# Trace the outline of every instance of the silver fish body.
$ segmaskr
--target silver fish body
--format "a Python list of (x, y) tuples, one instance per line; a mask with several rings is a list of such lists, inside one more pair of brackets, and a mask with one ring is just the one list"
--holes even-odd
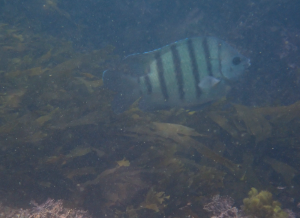
[(209, 102), (220, 99), (226, 95), (230, 89), (229, 82), (237, 79), (244, 73), (246, 68), (250, 65), (250, 60), (239, 53), (227, 43), (215, 37), (196, 37), (182, 40), (153, 51), (140, 54), (131, 55), (125, 58), (119, 66), (115, 69), (105, 71), (103, 75), (104, 85), (117, 93), (112, 103), (113, 110), (117, 113), (122, 113), (135, 101), (140, 97), (139, 108), (143, 110), (149, 111), (174, 107), (179, 108), (191, 108)]

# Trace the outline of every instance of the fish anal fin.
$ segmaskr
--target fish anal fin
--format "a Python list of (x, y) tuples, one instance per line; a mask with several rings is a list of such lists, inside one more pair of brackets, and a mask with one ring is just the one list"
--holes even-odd
[(124, 112), (130, 108), (130, 106), (137, 100), (136, 96), (137, 97), (134, 93), (120, 93), (116, 94), (113, 100), (111, 105), (112, 109), (116, 114), (120, 114)]
[(147, 111), (162, 110), (169, 110), (171, 107), (169, 105), (165, 105), (157, 104), (151, 100), (152, 99), (148, 96), (143, 96), (139, 101), (139, 109), (143, 111)]

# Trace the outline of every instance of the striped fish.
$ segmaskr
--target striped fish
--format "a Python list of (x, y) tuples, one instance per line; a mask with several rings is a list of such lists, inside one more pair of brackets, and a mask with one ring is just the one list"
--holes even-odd
[(139, 98), (142, 97), (139, 103), (139, 109), (147, 111), (151, 111), (159, 109), (166, 109), (174, 107), (181, 108), (193, 108), (199, 105), (219, 99), (225, 96), (230, 89), (229, 82), (238, 78), (244, 73), (246, 68), (250, 65), (250, 60), (240, 54), (233, 48), (225, 42), (214, 37), (199, 37), (181, 40), (156, 50), (140, 54), (131, 55), (127, 57), (114, 69), (105, 71), (103, 75), (103, 81), (105, 86), (117, 93), (112, 103), (112, 107), (115, 113), (121, 113), (128, 109), (131, 104)]

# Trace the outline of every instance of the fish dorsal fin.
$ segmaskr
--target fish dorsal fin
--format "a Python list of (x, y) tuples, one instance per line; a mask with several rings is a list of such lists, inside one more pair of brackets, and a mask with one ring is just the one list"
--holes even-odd
[(146, 53), (139, 53), (130, 55), (126, 57), (125, 58), (122, 62), (122, 68), (125, 69), (126, 69), (126, 74), (127, 72), (130, 76), (137, 77), (143, 76), (148, 73), (147, 69), (153, 59), (154, 55), (152, 52), (148, 52)]
[(138, 53), (130, 55), (124, 58), (124, 59), (121, 66), (125, 72), (135, 77), (143, 76), (148, 73), (149, 73), (149, 68), (148, 68), (151, 63), (151, 62), (155, 60), (155, 55), (159, 52), (161, 56), (170, 51), (170, 47), (176, 43), (178, 47), (186, 45), (185, 44), (188, 39), (184, 39), (167, 45), (163, 47), (147, 52), (143, 53)]
[(163, 55), (168, 52), (170, 52), (170, 47), (176, 45), (177, 49), (182, 46), (184, 46), (185, 47), (189, 38), (185, 38), (187, 39), (184, 39), (177, 41), (174, 42), (164, 46), (158, 49), (152, 51), (153, 53), (156, 52), (160, 52), (161, 55)]

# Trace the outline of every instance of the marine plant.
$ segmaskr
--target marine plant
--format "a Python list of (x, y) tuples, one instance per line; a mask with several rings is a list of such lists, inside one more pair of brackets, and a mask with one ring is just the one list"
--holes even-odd
[[(6, 203), (25, 202), (33, 198), (40, 202), (49, 197), (64, 200), (70, 208), (80, 207), (100, 216), (104, 213), (108, 217), (201, 217), (205, 215), (202, 209), (203, 199), (216, 194), (230, 195), (234, 199), (245, 198), (241, 195), (247, 187), (246, 183), (258, 188), (272, 184), (278, 186), (268, 175), (272, 174), (281, 175), (286, 185), (294, 185), (292, 197), (296, 196), (299, 191), (297, 180), (299, 160), (299, 117), (300, 101), (288, 106), (249, 107), (237, 104), (229, 104), (227, 100), (216, 102), (200, 111), (187, 111), (183, 109), (166, 110), (149, 113), (139, 110), (136, 103), (122, 115), (115, 115), (111, 109), (113, 92), (102, 87), (102, 72), (117, 60), (112, 46), (92, 51), (77, 51), (69, 41), (30, 32), (27, 27), (0, 23), (0, 75), (1, 79), (0, 106), (0, 192)], [(244, 203), (250, 217), (286, 217), (279, 203), (273, 200), (269, 192), (256, 193)], [(262, 164), (252, 164), (258, 157), (269, 166), (262, 168)], [(265, 150), (273, 152), (279, 151), (283, 158), (279, 159)], [(228, 203), (225, 198), (220, 197), (221, 203)], [(55, 13), (61, 13), (54, 8), (48, 8)], [(227, 215), (229, 211), (220, 211), (220, 214)], [(284, 161), (287, 154), (290, 162)], [(45, 1), (51, 3), (56, 1)]]
[(242, 207), (243, 211), (250, 217), (267, 218), (284, 218), (289, 217), (287, 213), (281, 209), (281, 205), (278, 201), (274, 201), (272, 198), (272, 194), (268, 191), (262, 191), (258, 193), (258, 190), (252, 187), (249, 193), (248, 192), (249, 198), (244, 198), (243, 203), (244, 203)]

